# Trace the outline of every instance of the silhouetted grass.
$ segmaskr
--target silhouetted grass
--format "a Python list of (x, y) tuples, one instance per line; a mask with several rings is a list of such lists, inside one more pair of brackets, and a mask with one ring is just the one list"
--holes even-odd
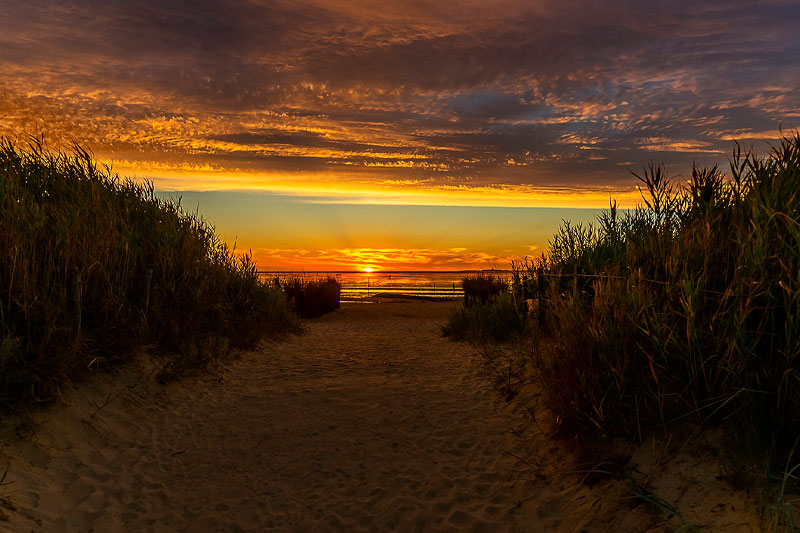
[(646, 206), (621, 215), (613, 204), (592, 226), (564, 224), (551, 241), (548, 252), (537, 260), (515, 265), (514, 290), (518, 301), (534, 298), (534, 335), (548, 340), (536, 351), (535, 364), (548, 401), (563, 430), (570, 433), (624, 434), (636, 439), (647, 428), (669, 429), (683, 420), (702, 425), (724, 422), (736, 445), (784, 461), (800, 430), (800, 154), (800, 136), (794, 132), (763, 158), (735, 149), (727, 176), (716, 167), (694, 168), (690, 182), (679, 185), (667, 179), (663, 168), (652, 166), (639, 177)]
[(509, 284), (493, 274), (482, 273), (464, 277), (461, 282), (464, 293), (464, 302), (453, 307), (447, 322), (442, 328), (443, 335), (459, 340), (467, 340), (480, 343), (509, 340), (524, 331), (527, 323), (527, 310), (520, 307), (509, 292)]
[(456, 340), (466, 340), (481, 343), (485, 343), (489, 341), (503, 342), (514, 338), (525, 330), (528, 322), (527, 312), (523, 310), (515, 303), (511, 294), (504, 293), (484, 302), (478, 300), (468, 304), (458, 304), (453, 307), (447, 322), (442, 328), (443, 335), (451, 337)]
[(312, 318), (321, 316), (340, 307), (341, 284), (333, 276), (323, 280), (307, 280), (295, 277), (283, 281), (282, 287), (297, 314), (304, 318)]
[(492, 274), (478, 273), (480, 274), (470, 275), (463, 278), (461, 283), (464, 294), (464, 301), (465, 305), (469, 306), (473, 304), (485, 304), (491, 299), (508, 290), (508, 284), (499, 277)]
[(0, 405), (21, 401), (39, 401), (53, 398), (64, 379), (91, 368), (123, 360), (139, 345), (154, 344), (173, 354), (167, 374), (184, 367), (202, 365), (234, 346), (250, 346), (264, 333), (283, 331), (293, 326), (293, 319), (282, 291), (260, 284), (250, 255), (236, 257), (205, 220), (182, 210), (177, 202), (157, 198), (151, 183), (138, 184), (98, 167), (89, 154), (77, 147), (75, 155), (50, 152), (35, 141), (24, 150), (5, 140), (0, 142)]

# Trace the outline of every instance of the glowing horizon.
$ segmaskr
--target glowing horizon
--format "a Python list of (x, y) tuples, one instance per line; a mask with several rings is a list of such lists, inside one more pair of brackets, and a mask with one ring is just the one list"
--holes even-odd
[(279, 196), (262, 191), (182, 191), (157, 193), (164, 198), (180, 199), (185, 210), (198, 211), (214, 223), (218, 232), (228, 243), (236, 243), (239, 252), (251, 252), (262, 270), (359, 270), (367, 266), (382, 270), (479, 270), (489, 268), (506, 269), (512, 260), (540, 255), (562, 218), (587, 222), (593, 220), (601, 210), (582, 208), (502, 207), (482, 206), (388, 205), (318, 202), (316, 197)]

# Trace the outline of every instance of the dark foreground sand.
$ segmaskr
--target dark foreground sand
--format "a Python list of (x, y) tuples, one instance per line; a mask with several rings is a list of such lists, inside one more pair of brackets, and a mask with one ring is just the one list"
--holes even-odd
[[(0, 488), (19, 508), (0, 530), (23, 531), (386, 531), (390, 530), (551, 531), (643, 531), (680, 526), (674, 519), (664, 524), (651, 509), (629, 501), (619, 484), (589, 488), (580, 484), (567, 455), (541, 432), (530, 416), (531, 397), (506, 403), (493, 387), (490, 373), (474, 348), (442, 338), (439, 332), (451, 303), (388, 302), (345, 305), (333, 315), (306, 322), (307, 332), (286, 342), (268, 343), (223, 366), (216, 375), (205, 375), (163, 387), (138, 368), (125, 369), (65, 392), (63, 401), (24, 424), (32, 435), (20, 439), (9, 421), (4, 426), (2, 454), (10, 465), (8, 485)], [(725, 507), (710, 511), (728, 489), (712, 477), (705, 487), (677, 488), (683, 511), (696, 514), (720, 531), (748, 531), (746, 506), (735, 495), (725, 499)]]

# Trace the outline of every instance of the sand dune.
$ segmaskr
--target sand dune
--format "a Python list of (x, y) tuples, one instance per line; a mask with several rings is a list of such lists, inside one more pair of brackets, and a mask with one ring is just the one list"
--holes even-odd
[[(507, 403), (495, 389), (480, 355), (468, 346), (441, 338), (439, 331), (450, 303), (392, 302), (376, 304), (346, 304), (332, 315), (306, 323), (307, 333), (284, 342), (269, 342), (222, 367), (217, 375), (204, 375), (162, 387), (139, 368), (125, 369), (65, 392), (63, 401), (23, 424), (33, 435), (25, 440), (14, 435), (15, 425), (6, 421), (3, 439), (11, 484), (0, 489), (19, 508), (3, 526), (13, 531), (388, 531), (583, 531), (643, 531), (680, 525), (630, 502), (621, 484), (589, 487), (580, 484), (567, 454), (541, 432), (530, 416), (531, 397)], [(727, 488), (694, 484), (683, 492), (684, 506), (704, 512), (701, 519), (720, 530), (747, 531), (746, 508), (710, 510)]]

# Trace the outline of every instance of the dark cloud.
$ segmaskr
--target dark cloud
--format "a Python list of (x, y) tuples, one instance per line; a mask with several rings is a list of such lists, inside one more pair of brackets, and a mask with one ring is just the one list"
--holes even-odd
[(359, 174), (360, 179), (410, 177), (480, 183), (596, 185), (629, 181), (624, 165), (657, 159), (683, 172), (696, 160), (723, 160), (733, 137), (753, 141), (776, 135), (778, 125), (800, 127), (800, 66), (800, 4), (775, 0), (718, 2), (656, 1), (447, 2), (422, 0), (407, 3), (348, 0), (341, 1), (87, 0), (80, 3), (9, 1), (1, 12), (0, 57), (0, 134), (45, 133), (57, 141), (81, 140), (101, 154), (132, 160), (215, 165), (222, 168)]

